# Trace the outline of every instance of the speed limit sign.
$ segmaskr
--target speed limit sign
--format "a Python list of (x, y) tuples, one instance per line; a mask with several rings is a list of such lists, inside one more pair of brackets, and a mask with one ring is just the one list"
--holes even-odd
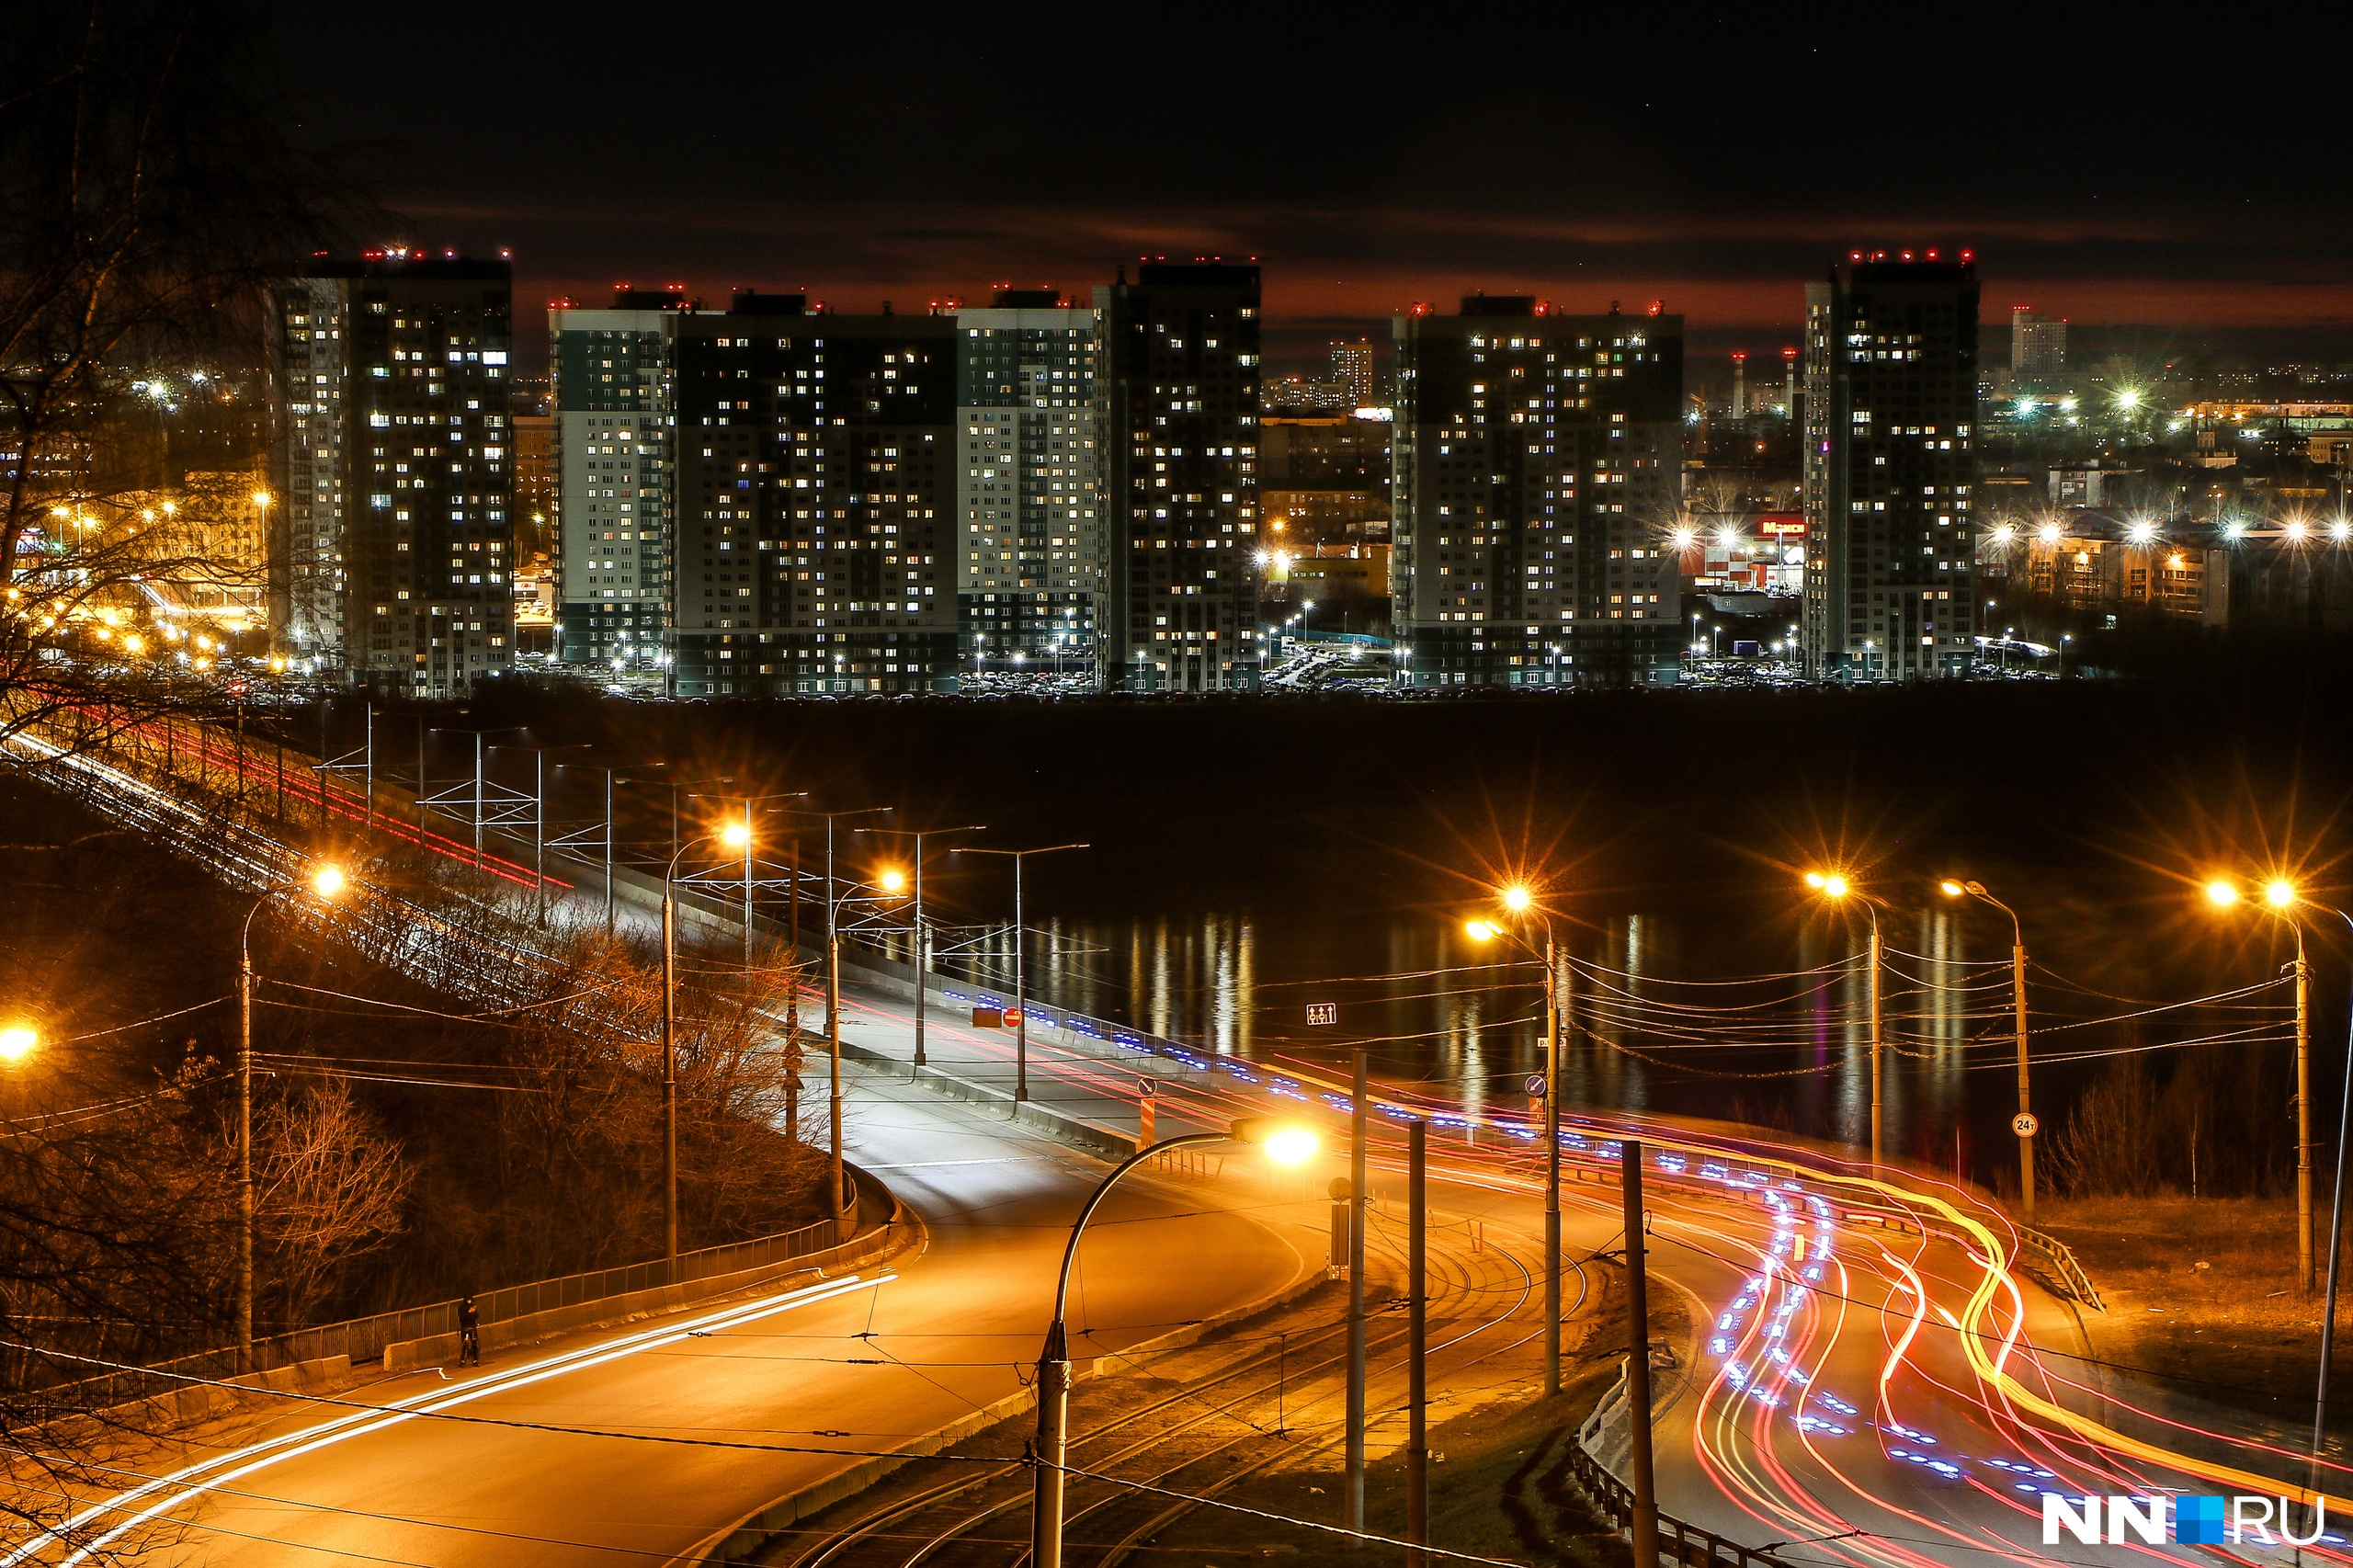
[(2039, 1120), (2032, 1113), (2021, 1111), (2013, 1118), (2011, 1124), (2014, 1133), (2020, 1138), (2032, 1138), (2039, 1130)]

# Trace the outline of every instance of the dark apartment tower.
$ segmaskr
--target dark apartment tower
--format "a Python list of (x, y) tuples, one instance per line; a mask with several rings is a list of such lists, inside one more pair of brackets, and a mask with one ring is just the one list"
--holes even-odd
[(273, 641), (301, 668), (407, 696), (450, 696), (511, 665), (514, 439), (509, 416), (511, 266), (504, 262), (387, 251), (352, 261), (317, 260), (274, 286), (271, 369), (278, 432), (272, 470), (279, 496), (270, 551)]
[(1679, 558), (1665, 538), (1681, 495), (1683, 318), (1673, 315), (1562, 316), (1530, 297), (1472, 295), (1455, 318), (1419, 313), (1397, 318), (1392, 616), (1408, 655), (1400, 678), (1415, 687), (1618, 685), (1671, 681), (1680, 670)]
[(950, 315), (834, 315), (797, 296), (745, 292), (725, 312), (689, 312), (676, 322), (676, 535), (672, 585), (676, 691), (683, 696), (952, 689), (956, 673), (956, 321)]
[(1802, 640), (1810, 671), (1829, 679), (1925, 678), (1965, 675), (1973, 661), (1973, 526), (1979, 290), (1973, 262), (1927, 254), (1858, 256), (1807, 290), (1804, 504), (1808, 533)]
[(1258, 672), (1259, 512), (1256, 466), (1260, 369), (1260, 271), (1255, 265), (1146, 263), (1132, 284), (1124, 279), (1094, 291), (1102, 323), (1096, 384), (1108, 571), (1100, 626), (1106, 683), (1131, 689), (1224, 690), (1255, 688)]

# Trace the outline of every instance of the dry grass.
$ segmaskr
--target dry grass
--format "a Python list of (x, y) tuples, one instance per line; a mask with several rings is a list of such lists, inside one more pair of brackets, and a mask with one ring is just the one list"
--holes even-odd
[[(2056, 1200), (2040, 1205), (2040, 1222), (2073, 1248), (2107, 1303), (2107, 1313), (2083, 1313), (2097, 1357), (2157, 1375), (2162, 1386), (2290, 1423), (2307, 1421), (2317, 1367), (2321, 1303), (2296, 1290), (2295, 1209), (2292, 1200), (2189, 1199), (2167, 1194), (2149, 1198)], [(2325, 1234), (2317, 1239), (2320, 1268), (2325, 1265)]]

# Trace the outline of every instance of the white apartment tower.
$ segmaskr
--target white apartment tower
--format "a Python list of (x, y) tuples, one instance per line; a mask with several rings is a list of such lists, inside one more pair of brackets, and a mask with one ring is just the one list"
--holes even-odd
[(549, 317), (554, 389), (557, 500), (558, 657), (567, 663), (646, 668), (666, 662), (674, 537), (675, 340), (687, 303), (676, 293), (620, 290), (611, 309), (551, 308)]
[(957, 312), (957, 427), (961, 447), (956, 479), (957, 590), (963, 668), (1091, 668), (1096, 663), (1106, 571), (1105, 527), (1094, 397), (1098, 311), (1074, 307), (1054, 291), (1002, 290), (990, 307)]

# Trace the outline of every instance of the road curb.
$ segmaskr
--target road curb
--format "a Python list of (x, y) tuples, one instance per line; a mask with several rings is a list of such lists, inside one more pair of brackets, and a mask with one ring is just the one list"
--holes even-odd
[(1040, 1106), (1036, 1101), (1018, 1101), (1006, 1092), (961, 1078), (926, 1064), (915, 1068), (901, 1059), (845, 1040), (840, 1047), (843, 1060), (886, 1070), (893, 1075), (909, 1074), (907, 1081), (964, 1103), (1006, 1111), (1013, 1122), (1044, 1133), (1084, 1152), (1114, 1161), (1126, 1159), (1138, 1151), (1135, 1136)]

